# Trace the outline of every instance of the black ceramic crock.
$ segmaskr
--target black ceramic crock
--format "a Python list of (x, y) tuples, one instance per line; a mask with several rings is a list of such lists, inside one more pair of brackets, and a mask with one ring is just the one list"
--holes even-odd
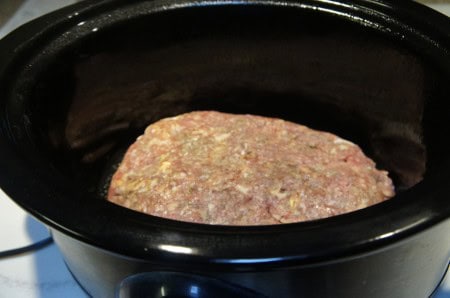
[[(238, 1), (134, 1), (104, 0), (82, 2), (40, 18), (16, 30), (0, 42), (0, 187), (19, 205), (48, 226), (72, 273), (86, 291), (94, 297), (110, 297), (143, 291), (155, 296), (182, 295), (199, 298), (212, 286), (223, 283), (222, 289), (269, 297), (428, 297), (437, 286), (446, 269), (450, 253), (449, 191), (450, 179), (448, 146), (450, 106), (450, 22), (446, 17), (412, 1), (360, 0)], [(235, 113), (249, 113), (282, 118), (332, 132), (358, 143), (380, 168), (388, 169), (398, 189), (396, 197), (373, 207), (322, 220), (274, 226), (234, 227), (193, 224), (148, 216), (108, 203), (104, 198), (108, 180), (124, 150), (148, 124), (162, 118), (194, 110), (216, 110)], [(147, 288), (156, 284), (160, 292)]]

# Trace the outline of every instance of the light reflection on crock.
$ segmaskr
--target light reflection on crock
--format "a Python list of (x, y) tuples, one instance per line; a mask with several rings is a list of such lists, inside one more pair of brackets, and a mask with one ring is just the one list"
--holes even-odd
[(390, 233), (386, 233), (377, 237), (377, 239), (382, 239), (387, 238), (395, 234), (395, 232), (388, 232)]
[(193, 297), (198, 297), (199, 292), (199, 288), (198, 286), (192, 285), (190, 288), (190, 294), (192, 295), (196, 295)]
[(194, 251), (194, 249), (188, 247), (173, 245), (168, 245), (162, 244), (158, 246), (159, 249), (170, 252), (174, 253), (187, 254), (192, 254)]
[(418, 220), (412, 224), (406, 226), (401, 229), (395, 230), (396, 231), (386, 233), (376, 237), (376, 240), (388, 238), (396, 234), (398, 234), (405, 230), (412, 229), (428, 221), (430, 219), (424, 218)]
[(272, 258), (263, 258), (245, 259), (241, 259), (223, 260), (219, 260), (220, 263), (242, 264), (246, 264), (263, 263), (279, 261), (280, 261), (286, 258), (279, 257), (276, 257)]
[(338, 2), (340, 1), (324, 0), (317, 0), (320, 2), (329, 4), (333, 4), (339, 6), (346, 7), (350, 7), (352, 6), (344, 3)]

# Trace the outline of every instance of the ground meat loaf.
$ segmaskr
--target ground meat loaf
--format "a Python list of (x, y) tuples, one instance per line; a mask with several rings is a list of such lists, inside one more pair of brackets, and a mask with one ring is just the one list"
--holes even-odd
[(254, 225), (288, 223), (323, 218), (348, 212), (375, 204), (394, 196), (393, 184), (386, 171), (377, 170), (373, 161), (366, 157), (357, 145), (329, 133), (313, 130), (304, 126), (282, 120), (251, 115), (238, 115), (209, 111), (189, 113), (161, 120), (149, 126), (146, 130), (128, 150), (111, 182), (108, 194), (108, 200), (122, 206), (153, 215), (183, 221), (213, 224), (236, 225)]

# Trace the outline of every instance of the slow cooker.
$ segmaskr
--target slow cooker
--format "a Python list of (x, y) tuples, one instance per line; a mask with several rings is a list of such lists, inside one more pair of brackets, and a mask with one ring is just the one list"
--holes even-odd
[[(0, 186), (14, 201), (49, 228), (70, 270), (83, 288), (94, 297), (185, 296), (246, 297), (426, 297), (432, 294), (445, 272), (450, 256), (448, 185), (450, 181), (448, 147), (449, 123), (450, 23), (447, 17), (412, 1), (363, 0), (229, 1), (156, 0), (152, 1), (87, 0), (49, 14), (21, 27), (0, 41), (0, 168)], [(215, 110), (234, 113), (247, 113), (281, 118), (335, 133), (358, 144), (379, 166), (390, 171), (398, 193), (393, 199), (365, 209), (325, 219), (284, 225), (241, 227), (195, 224), (154, 217), (117, 206), (105, 200), (105, 189), (124, 151), (147, 125), (162, 118), (194, 110)]]

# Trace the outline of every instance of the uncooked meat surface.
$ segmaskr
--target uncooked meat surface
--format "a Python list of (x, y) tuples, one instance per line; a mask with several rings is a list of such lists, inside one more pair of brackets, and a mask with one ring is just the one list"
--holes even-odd
[(378, 170), (372, 160), (367, 157), (357, 145), (329, 133), (315, 130), (284, 120), (251, 115), (240, 115), (209, 111), (198, 111), (160, 120), (150, 125), (128, 150), (112, 179), (108, 193), (108, 200), (119, 205), (152, 215), (176, 220), (201, 223), (227, 225), (266, 225), (298, 222), (328, 217), (357, 210), (383, 201), (394, 196), (394, 186), (386, 171)]

